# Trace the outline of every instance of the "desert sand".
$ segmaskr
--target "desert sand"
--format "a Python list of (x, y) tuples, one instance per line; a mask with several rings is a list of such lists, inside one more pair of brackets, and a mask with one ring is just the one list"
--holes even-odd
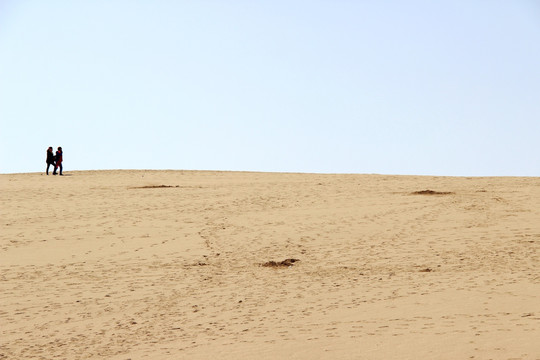
[(78, 171), (62, 177), (37, 173), (0, 175), (0, 359), (489, 359), (540, 359), (540, 178), (500, 177), (450, 177), (179, 171)]

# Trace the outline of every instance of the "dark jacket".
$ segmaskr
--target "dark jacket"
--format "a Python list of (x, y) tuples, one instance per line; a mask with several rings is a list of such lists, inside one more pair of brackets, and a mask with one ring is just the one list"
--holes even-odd
[(47, 151), (47, 156), (46, 163), (49, 164), (53, 164), (55, 161), (55, 157), (52, 151)]

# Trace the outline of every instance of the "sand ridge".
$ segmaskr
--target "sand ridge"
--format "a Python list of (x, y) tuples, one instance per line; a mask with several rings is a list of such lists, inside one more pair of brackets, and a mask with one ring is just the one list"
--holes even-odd
[[(493, 178), (184, 171), (80, 171), (61, 178), (39, 174), (0, 175), (0, 359), (78, 359), (277, 358), (285, 356), (300, 359), (453, 359), (457, 358), (540, 359), (540, 178), (499, 177)], [(278, 264), (295, 258), (285, 266), (262, 266), (273, 261)]]

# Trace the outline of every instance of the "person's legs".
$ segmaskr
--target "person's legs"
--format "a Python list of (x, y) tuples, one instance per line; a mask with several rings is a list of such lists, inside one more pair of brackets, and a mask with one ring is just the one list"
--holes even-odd
[(47, 175), (49, 175), (49, 169), (51, 164), (49, 163), (47, 163), (46, 172)]
[(56, 175), (57, 173), (58, 164), (55, 164), (54, 167), (53, 175)]
[(62, 163), (60, 163), (59, 166), (60, 170), (59, 174), (62, 175), (64, 174), (62, 174), (63, 168)]

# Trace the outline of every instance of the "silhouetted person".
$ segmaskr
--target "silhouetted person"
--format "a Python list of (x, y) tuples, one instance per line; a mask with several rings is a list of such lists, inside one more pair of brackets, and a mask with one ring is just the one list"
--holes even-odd
[(60, 175), (64, 175), (62, 174), (63, 168), (62, 164), (63, 158), (63, 152), (61, 147), (58, 147), (58, 150), (56, 151), (55, 162), (55, 168), (53, 174), (54, 175), (58, 174), (57, 173), (57, 169), (60, 168), (59, 176)]
[(46, 174), (49, 175), (49, 168), (52, 164), (53, 168), (55, 168), (55, 156), (53, 152), (53, 148), (51, 147), (50, 146), (47, 150), (47, 156), (46, 161), (47, 165), (46, 170)]

